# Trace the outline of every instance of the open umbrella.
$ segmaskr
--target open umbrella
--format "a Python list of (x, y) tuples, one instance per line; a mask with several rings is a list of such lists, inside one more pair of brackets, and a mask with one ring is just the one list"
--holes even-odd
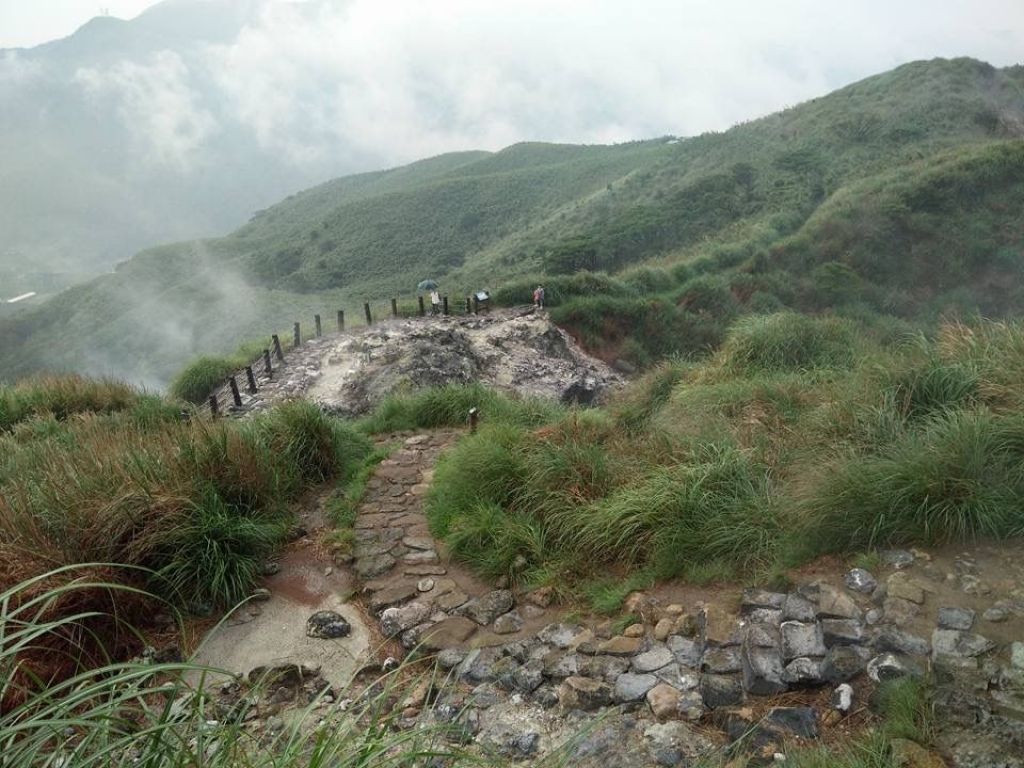
[(419, 290), (424, 291), (436, 289), (438, 285), (435, 281), (430, 279), (426, 279), (418, 283), (417, 288)]

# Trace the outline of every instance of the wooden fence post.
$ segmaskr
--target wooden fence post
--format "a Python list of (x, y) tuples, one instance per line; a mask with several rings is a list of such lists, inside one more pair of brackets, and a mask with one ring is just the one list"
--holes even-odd
[(339, 333), (343, 333), (345, 329), (345, 323), (344, 310), (337, 310), (337, 324)]
[(219, 414), (217, 396), (214, 394), (209, 396), (209, 405), (213, 418), (217, 418)]
[(266, 374), (268, 378), (272, 378), (272, 373), (273, 371), (271, 363), (270, 350), (265, 348), (263, 351), (263, 358), (265, 369)]
[(369, 302), (364, 302), (364, 312), (367, 325), (372, 325), (372, 316)]
[(315, 327), (315, 334), (316, 338), (320, 338), (322, 335), (321, 317), (318, 313), (314, 315)]
[(443, 311), (443, 316), (449, 316), (449, 311), (448, 298), (446, 295), (442, 297)]
[(293, 347), (298, 348), (301, 344), (300, 323), (295, 321), (293, 331)]
[(242, 406), (242, 401), (236, 377), (232, 375), (229, 378), (229, 384), (234, 404), (237, 408)]
[(421, 294), (418, 297), (418, 312), (421, 317), (425, 316), (425, 309), (424, 298)]
[(250, 394), (257, 394), (257, 385), (252, 365), (248, 365), (245, 370), (247, 378), (248, 390)]
[(466, 315), (472, 314), (471, 313), (471, 301), (470, 297), (467, 296), (465, 299)]
[(397, 318), (398, 314), (397, 299), (392, 297), (391, 302), (391, 311), (392, 317)]
[(479, 411), (475, 406), (469, 410), (469, 417), (470, 433), (476, 433), (478, 424)]
[(278, 334), (273, 334), (272, 337), (273, 346), (276, 358), (281, 362), (285, 361), (284, 360), (284, 356), (280, 341)]

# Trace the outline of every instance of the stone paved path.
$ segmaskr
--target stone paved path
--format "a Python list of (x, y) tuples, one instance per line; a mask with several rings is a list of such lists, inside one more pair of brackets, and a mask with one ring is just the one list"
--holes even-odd
[(460, 433), (454, 429), (390, 438), (389, 443), (401, 438), (401, 447), (380, 464), (367, 486), (355, 523), (354, 570), (361, 580), (368, 610), (379, 617), (384, 635), (398, 637), (407, 649), (418, 645), (433, 650), (455, 647), (495, 645), (523, 636), (543, 625), (544, 608), (529, 604), (516, 609), (512, 592), (487, 585), (448, 558), (442, 544), (431, 537), (424, 509), (425, 496), (432, 478), (435, 463), (443, 451), (454, 444)]

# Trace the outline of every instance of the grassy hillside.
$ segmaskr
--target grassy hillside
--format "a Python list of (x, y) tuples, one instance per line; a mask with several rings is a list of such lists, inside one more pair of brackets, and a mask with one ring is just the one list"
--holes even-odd
[[(729, 323), (739, 314), (787, 308), (933, 317), (948, 309), (1000, 313), (1017, 311), (1022, 234), (1018, 215), (1022, 194), (1021, 145), (1024, 134), (1024, 67), (997, 70), (978, 61), (961, 59), (914, 63), (726, 132), (682, 140), (664, 139), (606, 147), (520, 144), (494, 154), (470, 152), (447, 155), (394, 170), (343, 178), (286, 199), (226, 238), (157, 248), (141, 253), (112, 274), (0, 323), (0, 368), (8, 379), (45, 367), (116, 373), (162, 387), (184, 360), (201, 353), (222, 352), (317, 313), (348, 307), (354, 316), (360, 301), (412, 293), (417, 281), (432, 276), (453, 296), (487, 285), (507, 301), (523, 301), (528, 281), (553, 278), (556, 317), (603, 355), (645, 364), (667, 353), (700, 354), (719, 344)], [(569, 277), (582, 270), (610, 272), (613, 279)]]

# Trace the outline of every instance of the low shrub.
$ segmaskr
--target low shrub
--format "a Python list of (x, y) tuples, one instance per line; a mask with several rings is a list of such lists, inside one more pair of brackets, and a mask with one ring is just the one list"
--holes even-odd
[(817, 368), (849, 368), (854, 362), (854, 333), (849, 323), (833, 318), (816, 318), (788, 312), (773, 315), (745, 317), (737, 321), (730, 330), (720, 353), (721, 366), (729, 372), (742, 375), (760, 371), (788, 371)]
[(817, 551), (844, 551), (905, 544), (937, 544), (986, 536), (1004, 538), (1024, 535), (1024, 475), (1020, 470), (1024, 456), (1024, 420), (1018, 416), (998, 417), (985, 410), (951, 410), (932, 415), (921, 427), (875, 454), (855, 453), (827, 468), (807, 503), (809, 517), (813, 522), (805, 538)]
[(157, 398), (145, 396), (129, 385), (118, 381), (91, 379), (74, 375), (66, 375), (27, 379), (11, 386), (0, 385), (0, 432), (9, 431), (16, 425), (32, 418), (50, 417), (58, 421), (64, 421), (74, 415), (84, 413), (110, 413), (122, 411), (145, 404), (147, 408), (156, 409)]
[[(194, 404), (202, 404), (213, 391), (224, 384), (229, 376), (257, 360), (266, 346), (265, 342), (250, 341), (243, 344), (232, 354), (221, 356), (202, 356), (191, 362), (175, 376), (169, 387), (169, 393), (172, 397)], [(283, 348), (288, 349), (292, 339), (291, 335), (281, 335)]]
[(105, 416), (82, 417), (62, 431), (13, 445), (0, 467), (0, 585), (10, 585), (27, 576), (61, 565), (87, 561), (143, 566), (158, 574), (155, 588), (180, 602), (196, 595), (206, 602), (227, 605), (243, 597), (259, 564), (280, 541), (289, 518), (288, 503), (310, 485), (332, 477), (348, 478), (369, 452), (369, 440), (358, 432), (329, 418), (311, 403), (294, 402), (243, 424), (228, 422), (166, 422), (144, 430), (127, 415), (114, 420)]
[(360, 429), (371, 434), (395, 431), (463, 426), (467, 424), (471, 407), (477, 409), (481, 423), (517, 424), (527, 426), (542, 424), (556, 417), (561, 411), (560, 407), (546, 400), (502, 394), (477, 383), (466, 385), (453, 384), (421, 391), (413, 394), (389, 396), (367, 417), (359, 422)]
[(705, 454), (678, 466), (658, 468), (636, 483), (620, 488), (589, 508), (576, 519), (567, 522), (588, 561), (650, 564), (660, 579), (678, 575), (694, 564), (721, 561), (741, 572), (770, 561), (781, 531), (770, 504), (763, 471), (735, 451), (708, 448)]
[[(187, 366), (175, 377), (168, 390), (173, 397), (195, 404), (203, 403), (214, 390), (224, 384), (228, 377), (239, 369), (238, 361), (232, 357), (203, 356), (195, 360)], [(246, 360), (242, 365), (248, 364)]]
[(640, 433), (648, 427), (652, 418), (666, 403), (677, 385), (683, 381), (689, 366), (675, 360), (662, 363), (635, 382), (626, 390), (619, 394), (611, 408), (619, 425), (628, 433), (635, 434)]

